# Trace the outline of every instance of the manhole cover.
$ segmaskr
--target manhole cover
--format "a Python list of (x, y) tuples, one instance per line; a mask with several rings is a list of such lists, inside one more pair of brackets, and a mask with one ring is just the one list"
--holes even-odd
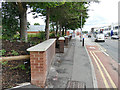
[(86, 88), (84, 87), (86, 87), (84, 82), (76, 81), (68, 81), (66, 88), (83, 88), (83, 90)]

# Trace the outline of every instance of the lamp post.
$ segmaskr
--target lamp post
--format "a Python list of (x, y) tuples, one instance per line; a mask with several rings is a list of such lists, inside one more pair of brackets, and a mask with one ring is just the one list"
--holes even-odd
[(80, 43), (82, 40), (82, 12), (81, 14), (81, 25), (80, 36)]
[(83, 39), (79, 41), (82, 41), (82, 46), (84, 46), (84, 39), (82, 31), (82, 17), (83, 19), (82, 14), (81, 12), (81, 38), (79, 39)]
[[(80, 10), (81, 14), (81, 34), (80, 41), (82, 41), (82, 46), (84, 46), (84, 39), (82, 31), (82, 20), (83, 16), (82, 12), (85, 11), (89, 11), (89, 9), (85, 9), (87, 10)], [(92, 9), (91, 11), (93, 11)]]

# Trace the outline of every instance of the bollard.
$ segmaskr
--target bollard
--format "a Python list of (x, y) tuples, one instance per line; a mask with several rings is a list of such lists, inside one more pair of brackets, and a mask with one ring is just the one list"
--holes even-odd
[(60, 53), (64, 53), (64, 42), (65, 38), (63, 37), (61, 37), (57, 40), (59, 40), (59, 51)]
[(69, 42), (71, 40), (72, 36), (73, 35), (69, 35)]
[(84, 39), (83, 37), (82, 46), (84, 46)]

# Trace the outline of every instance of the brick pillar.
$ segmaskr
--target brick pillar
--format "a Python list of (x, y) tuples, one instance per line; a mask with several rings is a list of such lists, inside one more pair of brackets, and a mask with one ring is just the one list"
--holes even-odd
[(31, 84), (35, 85), (39, 87), (44, 88), (46, 80), (47, 74), (49, 71), (49, 69), (51, 65), (51, 63), (55, 55), (55, 43), (56, 39), (50, 39), (48, 40), (47, 40), (41, 43), (27, 49), (27, 51), (30, 51), (30, 56), (31, 72)]
[(64, 39), (65, 41), (64, 37), (61, 37), (57, 40), (59, 40), (59, 51), (60, 53), (64, 53)]
[(65, 44), (67, 47), (69, 40), (68, 36), (65, 36)]
[(43, 88), (45, 84), (46, 78), (46, 72), (47, 74), (46, 70), (47, 66), (46, 65), (46, 51), (32, 51), (30, 52), (30, 56), (31, 70), (31, 84), (42, 87)]

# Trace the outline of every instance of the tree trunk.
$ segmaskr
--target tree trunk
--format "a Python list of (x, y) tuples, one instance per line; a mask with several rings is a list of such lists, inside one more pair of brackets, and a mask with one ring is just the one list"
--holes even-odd
[(26, 3), (24, 2), (18, 2), (18, 4), (20, 15), (20, 40), (23, 40), (21, 41), (25, 40), (27, 43), (27, 13), (26, 15), (27, 10)]
[(49, 20), (50, 12), (50, 8), (47, 7), (47, 11), (46, 18), (46, 22), (45, 33), (45, 37), (47, 41), (49, 38)]
[(64, 27), (62, 27), (63, 31), (62, 30), (62, 35), (64, 35)]
[(22, 15), (21, 13), (20, 24), (20, 38), (21, 40), (25, 40), (27, 43), (27, 18), (26, 13), (25, 11)]
[(52, 21), (52, 26), (54, 32), (55, 30), (54, 25)]
[(60, 24), (60, 29), (59, 34), (61, 38), (62, 35), (61, 30), (62, 28)]
[(67, 33), (67, 31), (66, 26), (65, 28), (65, 37)]
[(58, 33), (58, 22), (57, 20), (56, 31), (56, 37)]

